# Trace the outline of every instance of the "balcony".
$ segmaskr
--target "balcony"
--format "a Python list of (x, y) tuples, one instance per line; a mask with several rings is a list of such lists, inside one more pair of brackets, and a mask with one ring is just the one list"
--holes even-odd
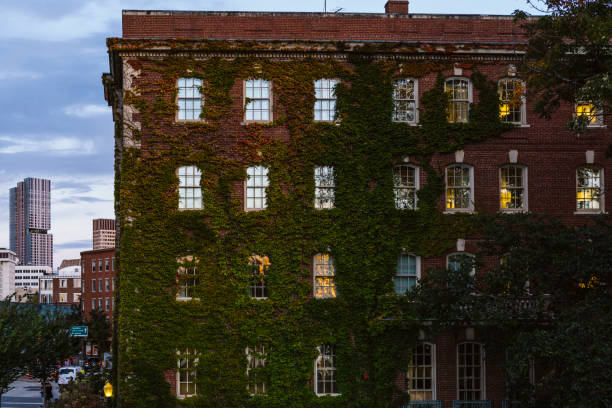
[(428, 401), (412, 401), (407, 404), (406, 404), (401, 408), (442, 408), (442, 402), (438, 400), (432, 400)]
[(491, 408), (491, 401), (485, 400), (454, 400), (452, 404), (452, 408)]

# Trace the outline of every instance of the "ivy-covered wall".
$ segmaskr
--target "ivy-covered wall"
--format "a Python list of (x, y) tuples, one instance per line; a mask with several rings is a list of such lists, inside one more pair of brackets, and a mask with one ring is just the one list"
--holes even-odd
[[(130, 66), (130, 86), (123, 92), (123, 104), (138, 109), (133, 117), (117, 124), (118, 164), (116, 197), (121, 227), (117, 305), (118, 401), (122, 407), (378, 407), (399, 406), (408, 396), (396, 386), (409, 357), (410, 346), (417, 340), (420, 321), (405, 297), (394, 295), (393, 284), (397, 258), (402, 250), (433, 258), (452, 248), (457, 238), (470, 236), (470, 215), (442, 215), (443, 176), (431, 162), (435, 154), (454, 152), (467, 144), (497, 137), (512, 126), (499, 123), (497, 86), (479, 72), (486, 65), (461, 64), (471, 75), (478, 102), (471, 107), (468, 124), (447, 124), (443, 78), (452, 74), (455, 61), (443, 59), (436, 63), (372, 58), (379, 50), (371, 47), (352, 51), (347, 62), (331, 58), (272, 58), (248, 56), (196, 58), (169, 52), (166, 58), (123, 56), (123, 67)], [(419, 126), (391, 122), (393, 77), (425, 78), (432, 85), (422, 90)], [(274, 121), (268, 124), (243, 124), (241, 82), (248, 78), (265, 78), (273, 83)], [(417, 211), (394, 208), (392, 168), (407, 157), (424, 171)], [(176, 84), (179, 77), (202, 78), (205, 104), (201, 122), (176, 123)], [(197, 397), (177, 401), (167, 380), (177, 366), (177, 351), (189, 348), (198, 351)], [(317, 346), (327, 342), (335, 345), (339, 396), (316, 397), (313, 376)], [(241, 196), (247, 167), (261, 163), (269, 168), (268, 208), (263, 211), (245, 213)], [(338, 78), (338, 123), (313, 123), (314, 81), (321, 78)], [(196, 164), (202, 171), (203, 210), (179, 211), (177, 167)], [(311, 262), (316, 253), (330, 253), (335, 262), (337, 299), (314, 299)], [(313, 210), (314, 190), (313, 167), (320, 164), (335, 167), (335, 209)], [(249, 396), (245, 348), (266, 345), (267, 362), (256, 375), (266, 379), (268, 390), (266, 396)], [(177, 258), (190, 255), (197, 259), (198, 282), (193, 301), (177, 301)], [(271, 264), (267, 272), (268, 300), (251, 300), (248, 288), (253, 275), (248, 260), (253, 253), (268, 257)], [(213, 51), (226, 48), (225, 43), (206, 42), (204, 48)], [(153, 44), (145, 42), (133, 48), (149, 49)], [(111, 50), (127, 52), (111, 42)], [(123, 139), (128, 132), (135, 145)]]

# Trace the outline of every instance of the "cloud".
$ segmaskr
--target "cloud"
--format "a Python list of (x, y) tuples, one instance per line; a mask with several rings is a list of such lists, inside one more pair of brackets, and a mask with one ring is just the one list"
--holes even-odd
[(28, 71), (0, 71), (0, 80), (5, 80), (24, 79), (39, 79), (43, 76), (41, 73)]
[(111, 111), (110, 107), (104, 105), (86, 104), (75, 104), (63, 108), (64, 113), (69, 116), (75, 116), (79, 118), (88, 118), (96, 116), (108, 115)]
[(92, 203), (109, 202), (113, 202), (113, 200), (111, 199), (103, 199), (95, 197), (81, 196), (73, 196), (71, 197), (62, 199), (57, 201), (59, 203), (73, 204), (82, 203)]
[(0, 154), (11, 154), (34, 153), (39, 152), (55, 156), (62, 156), (75, 155), (82, 156), (95, 154), (95, 149), (94, 142), (89, 139), (82, 139), (74, 137), (56, 136), (48, 136), (44, 138), (40, 136), (26, 136), (4, 135), (0, 135)]
[(92, 239), (87, 239), (89, 240), (78, 240), (69, 242), (59, 243), (54, 243), (54, 249), (73, 249), (90, 248), (92, 244)]

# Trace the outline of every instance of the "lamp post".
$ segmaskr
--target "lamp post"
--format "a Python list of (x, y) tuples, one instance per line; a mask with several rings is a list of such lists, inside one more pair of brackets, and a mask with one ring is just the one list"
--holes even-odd
[(111, 398), (113, 395), (113, 387), (111, 383), (107, 381), (104, 386), (103, 388), (104, 394), (106, 398)]

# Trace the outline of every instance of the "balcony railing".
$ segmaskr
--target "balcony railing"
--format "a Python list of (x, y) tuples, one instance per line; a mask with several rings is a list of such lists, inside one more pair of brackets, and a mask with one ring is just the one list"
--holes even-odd
[(485, 400), (454, 400), (452, 404), (452, 408), (491, 408), (491, 401)]
[(442, 408), (442, 402), (438, 400), (431, 400), (427, 401), (412, 401), (407, 404), (406, 404), (401, 408)]

